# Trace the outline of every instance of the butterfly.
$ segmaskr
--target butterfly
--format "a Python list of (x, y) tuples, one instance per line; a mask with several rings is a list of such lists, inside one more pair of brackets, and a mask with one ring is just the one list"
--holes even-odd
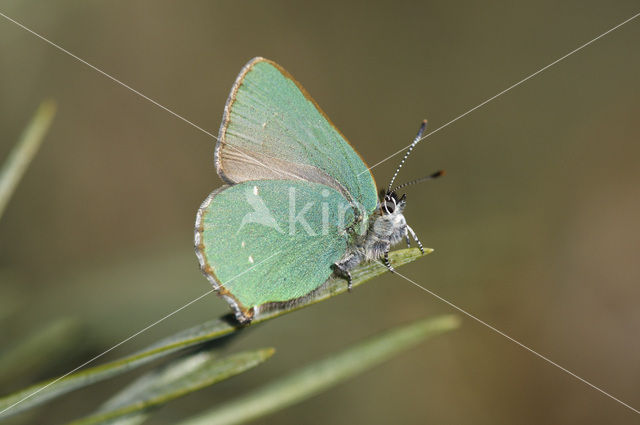
[(247, 324), (262, 311), (293, 303), (312, 294), (332, 276), (344, 277), (351, 288), (351, 270), (363, 261), (382, 260), (389, 270), (394, 271), (388, 259), (389, 249), (403, 239), (410, 245), (410, 235), (422, 251), (422, 245), (403, 215), (407, 198), (396, 191), (406, 185), (440, 176), (442, 171), (392, 189), (395, 178), (414, 146), (420, 141), (426, 125), (425, 120), (387, 188), (378, 193), (374, 179), (364, 161), (301, 85), (279, 64), (257, 56), (244, 66), (233, 85), (225, 106), (214, 155), (216, 171), (226, 184), (209, 195), (198, 209), (195, 226), (195, 248), (202, 272), (220, 296), (228, 302), (240, 323)]

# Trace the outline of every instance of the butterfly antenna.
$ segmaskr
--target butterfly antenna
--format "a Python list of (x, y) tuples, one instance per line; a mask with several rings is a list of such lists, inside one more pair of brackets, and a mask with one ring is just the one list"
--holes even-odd
[(411, 144), (408, 149), (408, 150), (400, 163), (397, 168), (388, 186), (390, 188), (391, 188), (400, 170), (404, 164), (406, 160), (411, 153), (413, 149), (421, 139), (423, 133), (426, 128), (427, 122), (425, 118), (422, 123), (416, 136)]
[(400, 189), (408, 186), (416, 184), (443, 176), (446, 172), (444, 170), (440, 170), (436, 172), (429, 175), (400, 185), (392, 189), (391, 192), (396, 192)]

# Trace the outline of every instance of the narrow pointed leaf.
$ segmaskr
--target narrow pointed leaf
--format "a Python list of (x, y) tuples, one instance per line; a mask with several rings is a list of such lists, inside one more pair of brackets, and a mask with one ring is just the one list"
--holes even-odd
[(142, 421), (150, 409), (156, 408), (170, 401), (234, 376), (257, 366), (265, 361), (273, 355), (275, 350), (270, 348), (234, 354), (217, 360), (211, 351), (206, 351), (193, 354), (172, 363), (143, 377), (104, 406), (99, 413), (74, 422), (71, 425), (82, 425), (111, 424), (121, 418), (128, 422), (134, 422)]
[(448, 315), (418, 321), (392, 330), (376, 336), (323, 360), (305, 367), (272, 382), (246, 395), (184, 422), (179, 425), (228, 425), (245, 423), (277, 411), (311, 397), (404, 351), (431, 337), (459, 327), (459, 317)]
[(36, 154), (47, 131), (54, 117), (56, 108), (54, 102), (50, 101), (46, 101), (41, 103), (34, 116), (23, 133), (20, 139), (11, 152), (0, 169), (0, 217), (2, 216), (7, 205), (18, 184), (25, 172), (32, 159)]
[[(43, 382), (24, 389), (0, 399), (0, 418), (18, 413), (74, 390), (123, 373), (179, 350), (228, 335), (241, 329), (229, 314), (190, 328), (162, 340), (134, 354), (112, 362), (82, 370), (64, 377)], [(348, 291), (344, 279), (333, 278), (321, 290), (315, 293), (313, 297), (285, 310), (268, 312), (256, 318), (250, 326), (266, 321), (287, 313), (300, 309)], [(385, 266), (377, 262), (369, 262), (352, 271), (353, 286), (356, 287), (387, 271)], [(395, 269), (422, 257), (420, 250), (413, 248), (394, 251), (390, 255), (390, 259)], [(432, 253), (432, 249), (425, 249), (425, 253)]]

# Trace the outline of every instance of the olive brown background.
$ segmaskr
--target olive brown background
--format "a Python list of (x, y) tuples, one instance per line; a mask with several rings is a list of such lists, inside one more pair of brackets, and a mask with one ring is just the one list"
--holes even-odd
[[(433, 254), (402, 269), (402, 273), (635, 407), (640, 407), (640, 285), (640, 193), (640, 82), (640, 21), (633, 21), (426, 139), (416, 150), (398, 178), (400, 183), (444, 167), (447, 177), (408, 189), (407, 220)], [(206, 1), (56, 2), (0, 1), (1, 11), (216, 135), (226, 97), (243, 63), (258, 54), (280, 63), (301, 82), (370, 165), (407, 145), (424, 117), (433, 130), (638, 12), (637, 1), (500, 1), (378, 2)], [(207, 194), (221, 184), (213, 165), (214, 140), (210, 137), (0, 17), (0, 159), (6, 156), (41, 99), (52, 98), (59, 104), (55, 123), (0, 222), (0, 344), (6, 345), (63, 316), (78, 321), (82, 335), (44, 371), (26, 371), (1, 384), (2, 393), (69, 370), (210, 289), (199, 270), (192, 246), (194, 213)], [(636, 414), (468, 317), (459, 330), (433, 340), (322, 395), (259, 421), (263, 423), (475, 424), (636, 423)], [(412, 319), (453, 312), (450, 307), (398, 277), (387, 274), (353, 292), (258, 327), (232, 342), (231, 350), (275, 345), (277, 356), (258, 369), (175, 402), (154, 415), (152, 423), (169, 424), (377, 332)], [(228, 312), (226, 304), (212, 294), (106, 356), (121, 356), (169, 334)], [(66, 395), (31, 418), (35, 423), (60, 423), (91, 410), (131, 379), (130, 375)], [(373, 169), (379, 187), (386, 185), (399, 156)]]

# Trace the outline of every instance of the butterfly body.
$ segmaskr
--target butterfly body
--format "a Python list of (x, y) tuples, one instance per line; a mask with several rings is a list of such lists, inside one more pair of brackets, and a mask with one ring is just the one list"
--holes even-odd
[(262, 310), (290, 304), (309, 295), (322, 286), (334, 273), (347, 279), (350, 285), (350, 271), (363, 261), (382, 259), (391, 271), (387, 256), (390, 247), (413, 234), (403, 215), (406, 199), (386, 190), (379, 199), (372, 175), (364, 162), (299, 83), (277, 64), (264, 58), (254, 58), (241, 71), (227, 100), (214, 157), (217, 172), (227, 185), (211, 193), (198, 210), (195, 229), (195, 247), (201, 270), (216, 290), (231, 306), (239, 322), (246, 323)]

